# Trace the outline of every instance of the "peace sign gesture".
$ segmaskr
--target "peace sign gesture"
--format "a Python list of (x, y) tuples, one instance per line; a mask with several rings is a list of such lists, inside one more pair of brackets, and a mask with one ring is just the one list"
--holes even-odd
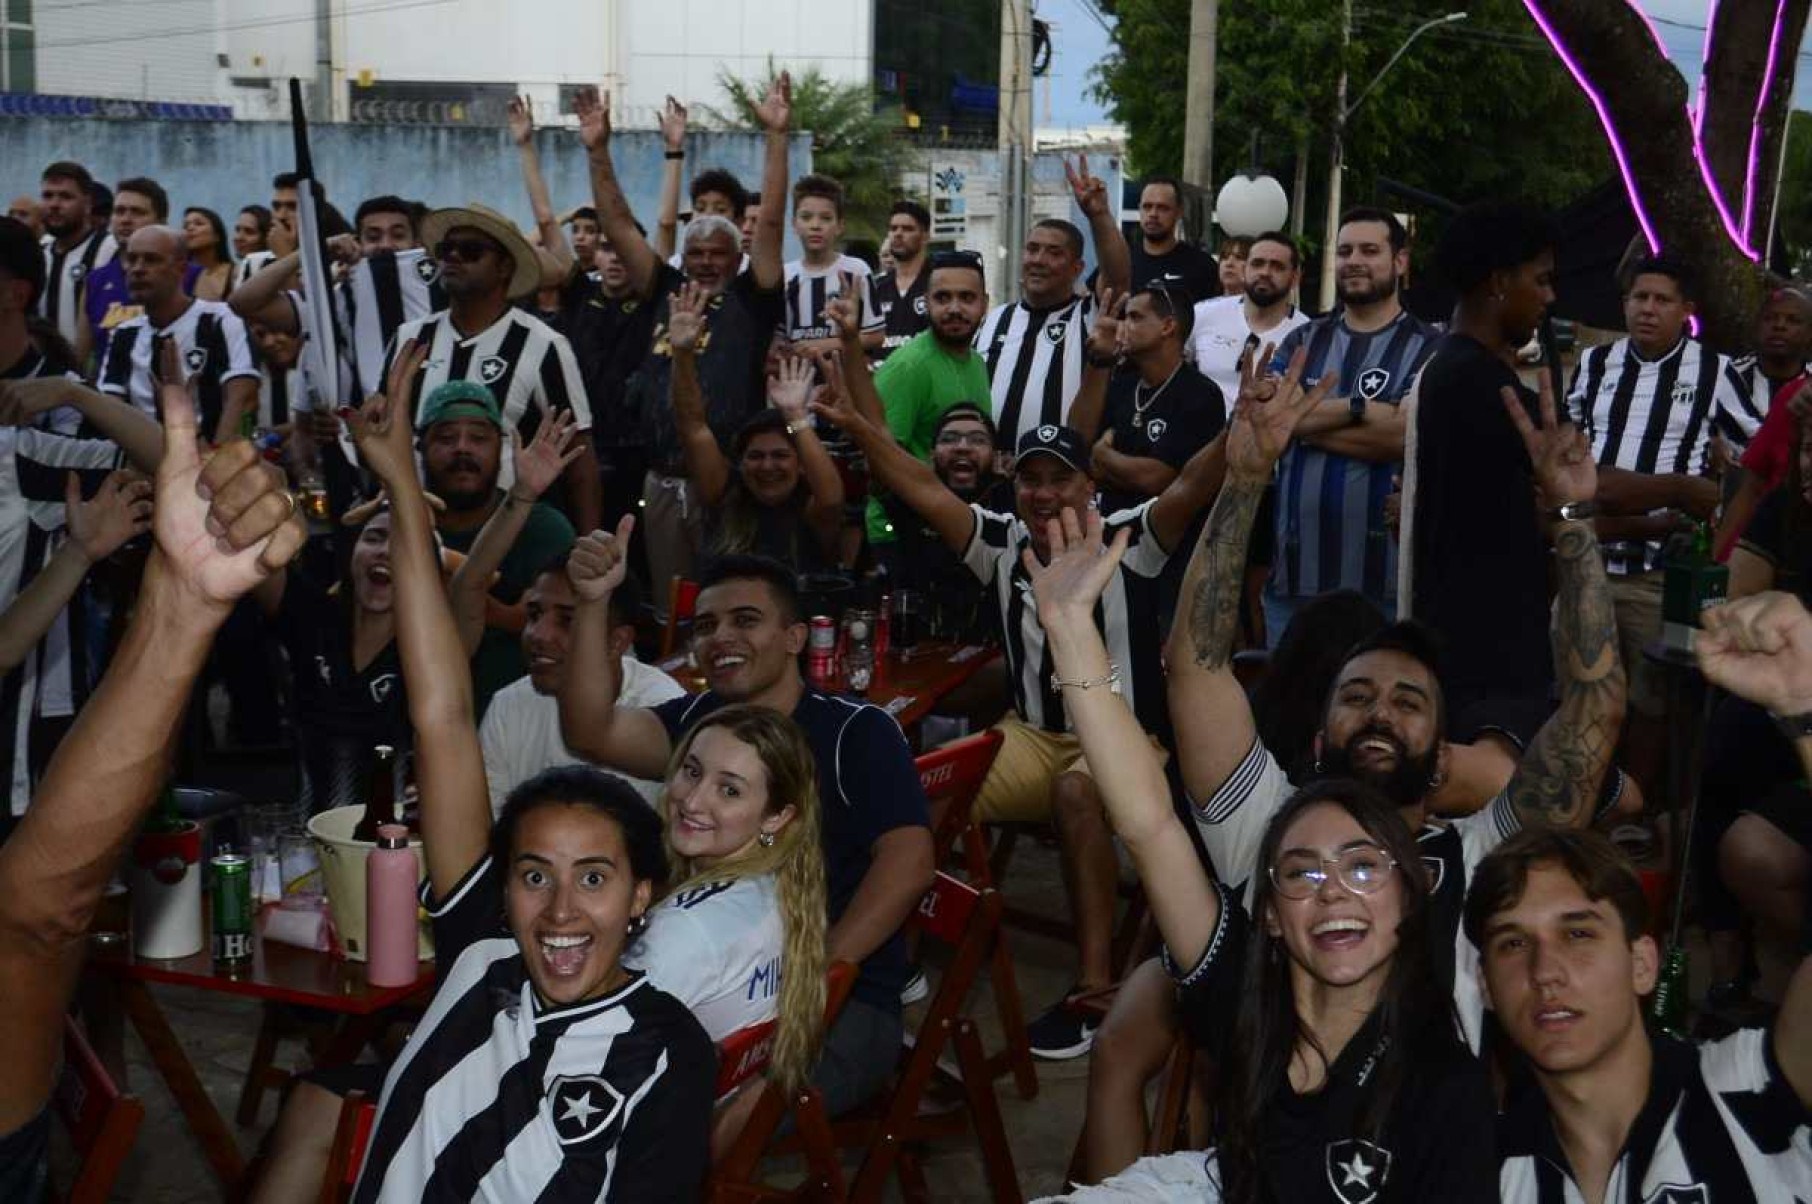
[(1549, 373), (1540, 373), (1539, 398), (1540, 428), (1532, 423), (1516, 390), (1509, 385), (1501, 388), (1501, 397), (1507, 413), (1521, 436), (1531, 460), (1536, 482), (1544, 505), (1549, 508), (1594, 500), (1597, 488), (1596, 467), (1585, 434), (1573, 424), (1560, 422)]
[(1268, 343), (1255, 359), (1248, 347), (1239, 362), (1240, 390), (1228, 428), (1225, 450), (1229, 476), (1250, 481), (1268, 481), (1300, 420), (1331, 393), (1337, 374), (1329, 373), (1307, 391), (1300, 384), (1307, 357), (1307, 347), (1299, 346), (1290, 361), (1285, 375), (1279, 380), (1257, 367), (1257, 363), (1269, 364), (1275, 348)]
[(1073, 167), (1066, 158), (1064, 162), (1066, 180), (1078, 205), (1084, 214), (1093, 217), (1109, 212), (1109, 202), (1106, 185), (1102, 180), (1089, 174), (1086, 154), (1078, 156), (1078, 165)]

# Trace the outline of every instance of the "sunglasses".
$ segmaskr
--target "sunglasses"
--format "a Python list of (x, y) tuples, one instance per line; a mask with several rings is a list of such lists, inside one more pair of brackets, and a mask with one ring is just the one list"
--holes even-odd
[(501, 248), (495, 243), (476, 238), (448, 238), (442, 240), (434, 246), (433, 253), (437, 261), (452, 260), (463, 262), (475, 262), (492, 253), (501, 253)]
[(1386, 852), (1372, 845), (1362, 844), (1345, 850), (1334, 858), (1324, 858), (1310, 852), (1291, 852), (1283, 854), (1269, 871), (1272, 885), (1281, 897), (1293, 900), (1307, 899), (1316, 894), (1328, 880), (1330, 866), (1336, 879), (1346, 890), (1359, 895), (1369, 895), (1383, 888), (1397, 864)]

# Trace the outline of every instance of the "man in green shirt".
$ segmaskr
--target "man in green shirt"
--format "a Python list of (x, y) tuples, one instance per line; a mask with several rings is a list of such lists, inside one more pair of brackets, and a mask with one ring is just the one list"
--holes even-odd
[[(927, 292), (929, 327), (892, 353), (876, 372), (874, 383), (886, 413), (867, 415), (877, 425), (884, 423), (902, 447), (916, 458), (929, 463), (939, 420), (952, 406), (966, 402), (989, 414), (992, 408), (985, 361), (971, 345), (989, 304), (980, 256), (969, 252), (939, 252), (930, 258)], [(870, 544), (890, 542), (893, 538), (880, 499), (870, 496), (865, 517)], [(859, 329), (859, 318), (850, 304), (833, 302), (831, 310), (840, 327), (851, 323)]]
[(477, 381), (453, 380), (432, 389), (422, 404), (421, 454), (427, 487), (444, 501), (446, 508), (437, 515), (437, 528), (444, 546), (467, 555), (486, 523), (501, 505), (528, 505), (524, 524), (498, 568), (498, 580), (491, 586), (487, 619), (507, 626), (487, 625), (472, 660), (475, 712), (481, 718), (492, 694), (528, 672), (520, 646), (521, 596), (541, 568), (571, 548), (576, 538), (573, 526), (558, 510), (498, 488), (503, 442), (503, 417), (489, 389)]

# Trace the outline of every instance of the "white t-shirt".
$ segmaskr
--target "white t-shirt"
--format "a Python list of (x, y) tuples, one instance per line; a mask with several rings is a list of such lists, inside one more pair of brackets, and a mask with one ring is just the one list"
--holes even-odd
[[(492, 698), (481, 727), (481, 744), (494, 815), (500, 812), (505, 799), (515, 787), (544, 770), (565, 764), (586, 763), (586, 759), (566, 746), (562, 740), (557, 698), (536, 693), (531, 679), (525, 676), (498, 691)], [(621, 658), (621, 686), (618, 706), (649, 708), (686, 693), (668, 674), (626, 655)], [(652, 806), (657, 803), (664, 784), (657, 781), (625, 778)]]
[(1291, 306), (1284, 319), (1271, 329), (1256, 336), (1248, 323), (1242, 297), (1228, 296), (1196, 303), (1191, 341), (1198, 370), (1219, 386), (1230, 410), (1239, 392), (1238, 362), (1248, 342), (1256, 338), (1253, 353), (1256, 358), (1265, 343), (1280, 344), (1287, 334), (1308, 322), (1308, 316)]
[(777, 897), (777, 884), (772, 875), (726, 883), (708, 883), (668, 896), (650, 911), (648, 927), (623, 957), (625, 966), (643, 971), (656, 986), (680, 1000), (695, 1016), (714, 1042), (776, 1017), (784, 944), (784, 928)]

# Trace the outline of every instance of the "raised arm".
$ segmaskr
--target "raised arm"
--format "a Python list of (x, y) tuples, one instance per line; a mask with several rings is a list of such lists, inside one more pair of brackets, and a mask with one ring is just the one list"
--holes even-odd
[(1207, 800), (1220, 788), (1249, 752), (1257, 734), (1248, 700), (1232, 671), (1232, 649), (1244, 587), (1248, 546), (1260, 502), (1298, 419), (1323, 398), (1332, 378), (1305, 392), (1300, 383), (1307, 352), (1299, 348), (1281, 381), (1268, 373), (1273, 348), (1266, 347), (1255, 363), (1249, 352), (1241, 361), (1241, 388), (1222, 442), (1226, 476), (1182, 581), (1178, 618), (1173, 625), (1167, 650), (1169, 706), (1179, 728), (1177, 746), (1184, 787), (1192, 800)]
[(1190, 457), (1157, 497), (1149, 514), (1150, 529), (1163, 549), (1174, 552), (1187, 536), (1190, 525), (1221, 489), (1226, 475), (1226, 452), (1227, 434), (1224, 430)]
[(708, 507), (719, 505), (728, 490), (733, 470), (709, 424), (698, 368), (698, 347), (706, 326), (705, 311), (708, 299), (701, 287), (688, 281), (670, 300), (668, 334), (672, 353), (671, 402), (683, 456), (701, 501)]
[(663, 261), (672, 256), (677, 246), (679, 208), (682, 185), (684, 145), (687, 126), (687, 108), (670, 95), (666, 99), (659, 123), (666, 151), (663, 166), (662, 189), (653, 242), (655, 252)]
[(611, 649), (609, 613), (610, 597), (626, 576), (629, 541), (635, 525), (634, 515), (624, 515), (614, 535), (598, 530), (575, 541), (567, 570), (577, 598), (568, 656), (569, 671), (558, 699), (562, 736), (567, 746), (588, 760), (633, 777), (662, 780), (672, 748), (665, 726), (650, 709), (618, 706), (622, 672), (618, 657)]
[(298, 333), (299, 325), (294, 308), (284, 294), (300, 282), (301, 253), (293, 251), (276, 257), (234, 289), (226, 301), (232, 311), (246, 321), (256, 321), (273, 330), (292, 335)]
[[(1522, 824), (1578, 827), (1590, 822), (1604, 773), (1611, 763), (1625, 711), (1626, 686), (1612, 603), (1597, 537), (1589, 520), (1556, 523), (1554, 537), (1559, 584), (1553, 634), (1561, 705), (1534, 736), (1506, 790)], [(1540, 410), (1543, 426), (1537, 430), (1512, 389), (1505, 388), (1502, 400), (1531, 457), (1539, 495), (1549, 507), (1591, 500), (1596, 490), (1596, 470), (1585, 435), (1576, 426), (1559, 423), (1551, 384), (1546, 373), (1541, 376)]]
[(109, 474), (92, 500), (82, 501), (79, 475), (71, 471), (65, 478), (66, 540), (49, 562), (0, 615), (0, 672), (10, 671), (30, 654), (73, 596), (94, 563), (112, 554), (122, 544), (149, 529), (152, 510), (152, 481), (122, 470)]
[(0, 382), (0, 424), (20, 426), (29, 424), (35, 417), (65, 405), (78, 409), (86, 422), (107, 439), (119, 445), (135, 468), (147, 474), (156, 473), (167, 435), (157, 422), (133, 405), (67, 377), (46, 377)]
[(1062, 682), (1063, 703), (1090, 765), (1114, 767), (1097, 779), (1111, 824), (1124, 843), (1144, 884), (1163, 940), (1176, 964), (1189, 968), (1199, 963), (1220, 924), (1220, 898), (1172, 805), (1162, 765), (1127, 702), (1109, 688), (1108, 680), (1129, 667), (1111, 664), (1095, 620), (1095, 609), (1125, 550), (1131, 531), (1122, 527), (1110, 545), (1103, 547), (1101, 517), (1091, 509), (1084, 526), (1067, 507), (1060, 522), (1050, 522), (1050, 564), (1042, 567), (1028, 549), (1024, 557), (1056, 675)]
[[(1699, 666), (1710, 683), (1766, 708), (1771, 714), (1801, 720), (1812, 712), (1812, 616), (1794, 595), (1771, 591), (1728, 603), (1703, 612), (1701, 633), (1695, 645)], [(1773, 1052), (1781, 1070), (1803, 1107), (1812, 1108), (1812, 958), (1805, 959), (1793, 974), (1773, 1027)], [(1793, 743), (1804, 774), (1812, 779), (1812, 737), (1801, 736)]]
[[(828, 384), (818, 400), (811, 403), (812, 410), (844, 431), (864, 452), (874, 479), (896, 494), (933, 526), (946, 545), (960, 557), (967, 548), (975, 530), (975, 513), (937, 477), (931, 466), (907, 453), (894, 439), (889, 430), (870, 421), (862, 411), (879, 408), (872, 377), (859, 355), (845, 366), (829, 356), (822, 363)], [(859, 404), (851, 398), (867, 395), (866, 401)]]
[[(1090, 329), (1084, 353), (1084, 371), (1077, 394), (1070, 406), (1068, 424), (1092, 444), (1101, 433), (1107, 392), (1114, 365), (1125, 352), (1120, 336), (1123, 305), (1122, 295), (1102, 281), (1098, 284), (1094, 322)], [(1155, 494), (1161, 485), (1148, 493)]]
[(6, 999), (7, 1022), (0, 1030), (0, 1132), (11, 1132), (34, 1117), (50, 1097), (64, 1019), (88, 943), (87, 932), (105, 888), (159, 789), (168, 781), (171, 749), (210, 646), (238, 598), (295, 554), (307, 537), (277, 472), (245, 441), (217, 450), (204, 465), (199, 458), (194, 404), (180, 378), (181, 367), (172, 349), (162, 362), (165, 447), (156, 484), (155, 538), (130, 628), (99, 686), (62, 742), (21, 821), (0, 849), (0, 995)]
[(792, 83), (789, 72), (781, 71), (773, 81), (765, 98), (756, 108), (756, 115), (766, 132), (762, 194), (764, 198), (750, 250), (750, 272), (756, 285), (764, 289), (779, 288), (784, 280), (782, 250), (788, 183), (788, 138), (792, 113)]
[(525, 526), (534, 504), (585, 449), (577, 436), (571, 411), (559, 411), (539, 425), (531, 442), (524, 448), (515, 429), (510, 430), (517, 479), (483, 527), (447, 587), (465, 656), (469, 658), (477, 649), (485, 628), (485, 613), (490, 584)]
[(559, 261), (563, 278), (572, 269), (573, 257), (564, 233), (558, 222), (534, 143), (531, 105), (527, 96), (513, 96), (509, 103), (507, 117), (510, 136), (518, 150), (521, 171), (542, 246)]
[[(862, 333), (860, 298), (848, 284), (850, 277), (845, 273), (843, 292), (828, 300), (825, 307), (825, 316), (836, 331), (836, 339), (843, 363), (852, 366), (848, 376), (865, 378), (867, 387), (858, 389), (854, 378), (848, 383), (852, 401), (858, 413), (880, 432), (892, 436), (883, 401), (873, 383), (874, 374), (865, 363), (867, 350)], [(853, 366), (861, 366), (864, 371), (856, 372)]]
[(387, 380), (390, 396), (374, 396), (348, 420), (363, 463), (383, 483), (391, 503), (390, 557), (393, 575), (395, 629), (415, 742), (424, 854), (433, 895), (444, 899), (486, 854), (492, 815), (476, 723), (470, 670), (443, 584), (433, 536), (433, 519), (417, 475), (413, 443), (413, 388), (427, 349), (412, 341), (399, 348)]
[(1075, 168), (1065, 159), (1066, 178), (1078, 205), (1088, 220), (1097, 258), (1100, 284), (1124, 296), (1131, 288), (1131, 262), (1130, 251), (1120, 227), (1117, 211), (1102, 180), (1089, 174), (1086, 155), (1081, 155)]
[(810, 493), (805, 515), (829, 553), (835, 557), (845, 493), (841, 475), (815, 430), (808, 402), (815, 392), (813, 362), (803, 357), (794, 356), (780, 358), (777, 375), (768, 377), (768, 402), (785, 417), (799, 458), (801, 474)]
[(658, 279), (661, 261), (636, 226), (634, 217), (617, 179), (609, 152), (610, 124), (609, 100), (594, 87), (585, 87), (576, 94), (574, 102), (581, 140), (586, 149), (595, 207), (605, 236), (623, 263), (632, 291), (644, 299), (651, 298)]

